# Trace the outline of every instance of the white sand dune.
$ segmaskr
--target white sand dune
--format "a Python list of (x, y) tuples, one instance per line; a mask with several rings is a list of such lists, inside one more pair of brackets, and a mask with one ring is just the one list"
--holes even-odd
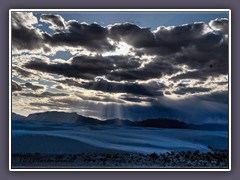
[(69, 124), (53, 123), (29, 123), (18, 121), (13, 121), (12, 126), (13, 127), (12, 134), (12, 153), (46, 153), (50, 154), (63, 153), (112, 153), (117, 152), (146, 153), (161, 153), (169, 151), (195, 150), (199, 150), (203, 152), (210, 151), (208, 145), (216, 149), (228, 149), (228, 132), (222, 131), (206, 131), (182, 129), (170, 129), (150, 128), (138, 127), (102, 125), (88, 126), (78, 126)]

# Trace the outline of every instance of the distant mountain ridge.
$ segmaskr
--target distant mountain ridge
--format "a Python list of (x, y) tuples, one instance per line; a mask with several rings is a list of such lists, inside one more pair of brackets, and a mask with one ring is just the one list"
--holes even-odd
[(42, 112), (38, 113), (30, 114), (26, 117), (19, 115), (15, 113), (12, 113), (12, 120), (19, 120), (40, 121), (54, 122), (65, 123), (75, 123), (79, 125), (99, 125), (97, 124), (106, 125), (122, 125), (129, 126), (144, 127), (165, 128), (183, 129), (204, 130), (212, 130), (227, 131), (228, 129), (228, 125), (216, 124), (203, 124), (199, 125), (195, 124), (189, 124), (179, 120), (162, 118), (154, 119), (146, 119), (142, 121), (136, 121), (138, 122), (128, 120), (124, 120), (116, 118), (117, 119), (111, 119), (105, 120), (103, 121), (88, 117), (83, 116), (76, 113), (63, 112), (55, 111), (50, 111), (46, 112)]
[(95, 124), (99, 122), (99, 120), (93, 118), (87, 117), (82, 116), (74, 112), (75, 113), (63, 112), (53, 111), (49, 111), (47, 112), (43, 112), (39, 113), (29, 114), (26, 118), (26, 120), (46, 121), (51, 122), (55, 122), (70, 123), (87, 124)]
[(49, 112), (46, 112), (30, 114), (26, 117), (26, 120), (42, 121), (57, 122), (65, 122), (66, 120), (70, 123), (76, 122), (78, 118), (78, 114), (76, 113), (68, 113), (62, 112), (53, 111)]
[(26, 118), (27, 117), (14, 113), (12, 113), (12, 119), (17, 120), (21, 120)]

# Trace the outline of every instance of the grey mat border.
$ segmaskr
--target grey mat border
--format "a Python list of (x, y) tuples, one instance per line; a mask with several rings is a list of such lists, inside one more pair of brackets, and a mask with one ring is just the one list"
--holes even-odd
[[(239, 52), (239, 48), (240, 36), (236, 33), (240, 31), (240, 24), (239, 17), (240, 13), (239, 9), (240, 5), (240, 0), (203, 0), (199, 1), (185, 0), (167, 0), (161, 1), (157, 0), (139, 1), (120, 0), (122, 1), (98, 0), (89, 0), (85, 1), (73, 0), (62, 1), (58, 0), (44, 1), (20, 0), (22, 1), (10, 0), (5, 1), (0, 1), (0, 24), (1, 22), (0, 40), (1, 44), (0, 49), (0, 120), (0, 149), (0, 179), (46, 179), (58, 179), (58, 180), (70, 178), (71, 179), (117, 179), (158, 179), (162, 178), (167, 179), (216, 179), (220, 180), (225, 179), (238, 179), (240, 176), (239, 166), (240, 168), (239, 155), (240, 142), (237, 137), (240, 137), (240, 122), (238, 118), (240, 114), (239, 107), (240, 97), (239, 90), (240, 82), (238, 78), (240, 74), (238, 67), (240, 67)], [(8, 10), (15, 8), (53, 8), (66, 9), (77, 8), (81, 9), (86, 8), (97, 8), (101, 9), (110, 8), (119, 8), (138, 9), (142, 8), (175, 9), (199, 9), (232, 9), (232, 171), (230, 172), (63, 172), (8, 172), (8, 105), (9, 107), (8, 98)]]

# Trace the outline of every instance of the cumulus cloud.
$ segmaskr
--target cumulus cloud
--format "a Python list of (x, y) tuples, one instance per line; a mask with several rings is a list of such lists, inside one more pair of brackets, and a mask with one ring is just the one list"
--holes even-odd
[(98, 76), (105, 76), (108, 80), (123, 81), (148, 80), (154, 78), (159, 78), (165, 75), (170, 75), (175, 73), (179, 71), (179, 68), (170, 64), (171, 63), (165, 62), (160, 58), (156, 58), (152, 59), (152, 61), (141, 67), (142, 60), (139, 58), (128, 56), (113, 56), (103, 57), (98, 55), (96, 56), (78, 56), (73, 58), (67, 62), (50, 62), (42, 60), (38, 60), (34, 59), (28, 62), (23, 66), (26, 68), (31, 69), (43, 72), (51, 73), (61, 75), (66, 77), (70, 77), (84, 79), (88, 79), (92, 80)]
[(26, 84), (25, 82), (25, 87), (32, 89), (34, 91), (41, 90), (39, 89), (44, 89), (44, 86), (38, 85), (33, 84), (29, 82), (27, 82)]
[(38, 21), (36, 17), (34, 16), (32, 12), (12, 12), (11, 17), (12, 15), (12, 26), (16, 28), (22, 26), (28, 27), (32, 27), (33, 25), (38, 23)]
[(182, 48), (190, 45), (200, 38), (207, 32), (208, 32), (208, 26), (204, 23), (200, 22), (198, 23), (188, 24), (180, 26), (172, 26), (168, 27), (162, 26), (158, 27), (156, 31), (154, 33), (155, 39), (154, 46), (144, 49), (147, 53), (165, 55), (175, 53), (181, 51)]
[(175, 73), (179, 71), (179, 68), (175, 66), (174, 66), (169, 63), (165, 61), (161, 58), (154, 58), (148, 63), (142, 67), (137, 68), (133, 69), (125, 69), (111, 72), (111, 73), (106, 76), (108, 79), (117, 81), (121, 81), (123, 80), (128, 81), (143, 80), (147, 80), (155, 78), (160, 78), (165, 75), (170, 75)]
[(70, 78), (66, 79), (56, 79), (53, 81), (64, 84), (68, 86), (73, 86), (80, 87), (81, 85), (81, 83), (77, 82), (77, 81)]
[(157, 96), (163, 96), (163, 92), (162, 91), (168, 87), (163, 83), (156, 82), (152, 81), (145, 83), (127, 82), (123, 83), (112, 81), (113, 82), (103, 79), (100, 78), (95, 81), (78, 82), (78, 81), (70, 79), (66, 79), (54, 80), (57, 82), (65, 85), (68, 86), (74, 86), (78, 88), (82, 88), (86, 90), (94, 90), (99, 92), (115, 94), (113, 93), (123, 93), (140, 96), (145, 96), (152, 97)]
[[(32, 26), (37, 20), (32, 13), (19, 13), (13, 15), (13, 47), (17, 49), (26, 49), (30, 50), (42, 48), (46, 50), (51, 50), (48, 48), (61, 48), (65, 47), (78, 48), (85, 48), (91, 51), (101, 52), (106, 51), (113, 51), (116, 47), (115, 42), (125, 42), (133, 46), (132, 51), (139, 55), (144, 54), (163, 56), (165, 56), (175, 64), (186, 64), (191, 68), (195, 68), (194, 64), (202, 62), (205, 63), (212, 59), (214, 60), (220, 58), (218, 61), (222, 61), (222, 59), (226, 59), (227, 55), (228, 40), (225, 35), (228, 31), (228, 19), (216, 19), (207, 24), (202, 22), (198, 22), (191, 24), (187, 24), (179, 26), (171, 26), (167, 27), (163, 26), (158, 27), (156, 31), (150, 31), (150, 29), (140, 27), (134, 24), (126, 23), (109, 25), (108, 27), (103, 27), (96, 23), (90, 24), (84, 23), (80, 23), (74, 20), (66, 22), (61, 16), (52, 14), (43, 14), (40, 20), (51, 24), (56, 28), (67, 30), (58, 32), (51, 35), (41, 32)], [(29, 23), (24, 23), (23, 18), (29, 19)], [(213, 30), (216, 30), (223, 33), (214, 33)], [(188, 53), (192, 51), (194, 53)]]
[(92, 24), (80, 23), (76, 21), (72, 20), (67, 22), (67, 31), (55, 33), (51, 35), (45, 33), (43, 34), (45, 42), (49, 44), (51, 46), (56, 46), (54, 47), (63, 46), (74, 47), (76, 48), (83, 47), (87, 49), (101, 52), (102, 51), (112, 50), (115, 48), (108, 42), (107, 37), (108, 39), (108, 33), (107, 29), (95, 23)]
[(51, 24), (50, 28), (54, 30), (64, 30), (65, 28), (65, 22), (63, 18), (59, 15), (49, 14), (42, 14), (40, 18), (40, 21), (47, 23), (50, 23)]
[[(128, 41), (135, 42), (133, 33), (142, 32), (141, 28), (137, 28), (136, 25), (126, 24), (123, 26), (119, 25), (115, 27), (121, 27), (118, 33), (120, 34), (118, 38), (129, 43), (135, 47), (136, 52), (141, 54), (145, 53), (153, 55), (154, 54), (160, 57), (165, 56), (166, 61), (162, 60), (159, 66), (153, 62), (149, 63), (149, 67), (142, 68), (140, 72), (147, 75), (147, 73), (151, 68), (154, 72), (154, 67), (164, 67), (165, 71), (171, 70), (170, 74), (176, 73), (176, 66), (181, 65), (187, 65), (188, 68), (196, 72), (188, 71), (174, 78), (177, 79), (184, 77), (195, 78), (204, 80), (211, 76), (217, 76), (223, 74), (227, 74), (228, 70), (227, 65), (228, 67), (228, 38), (223, 34), (219, 33), (215, 33), (210, 29), (218, 25), (220, 32), (226, 33), (228, 28), (228, 19), (221, 20), (215, 20), (210, 22), (211, 28), (206, 24), (202, 22), (177, 26), (164, 27), (160, 26), (156, 31), (152, 32), (154, 34), (154, 38), (149, 37), (149, 41), (146, 46), (142, 43), (131, 43)], [(133, 79), (138, 79), (133, 76), (137, 76), (138, 70), (123, 72), (120, 71), (116, 72), (116, 77), (120, 78), (122, 74)], [(169, 68), (174, 64), (175, 69)], [(140, 37), (147, 37), (144, 33)], [(129, 38), (123, 39), (127, 36), (129, 32)], [(142, 38), (136, 38), (140, 41)], [(224, 29), (220, 24), (221, 21)], [(148, 71), (144, 72), (145, 68)], [(152, 77), (157, 74), (156, 72)], [(169, 65), (169, 67), (163, 65)]]
[(50, 35), (45, 32), (40, 31), (40, 30), (32, 25), (39, 23), (37, 19), (31, 12), (12, 12), (12, 46), (15, 53), (18, 50), (22, 50), (29, 51), (38, 50), (38, 51), (42, 50), (46, 52), (53, 50), (55, 46), (55, 48), (67, 46), (69, 47), (76, 48), (82, 47), (91, 50), (100, 51), (112, 50), (115, 48), (107, 41), (108, 33), (107, 29), (95, 23), (91, 24), (82, 23), (72, 20), (65, 23), (64, 19), (60, 15), (43, 14), (40, 20), (47, 23), (51, 23), (51, 28), (55, 30), (61, 30), (66, 29), (66, 31), (57, 32), (52, 35)]
[(183, 95), (187, 94), (191, 94), (204, 92), (208, 92), (212, 89), (211, 88), (197, 87), (183, 87), (185, 88), (181, 88), (173, 92), (176, 94)]
[[(210, 77), (218, 77), (220, 75), (227, 75), (227, 70), (225, 68), (221, 67), (221, 69), (218, 69), (220, 71), (215, 71), (211, 69), (211, 66), (213, 65), (209, 65), (209, 67), (207, 66), (206, 65), (204, 69), (200, 69), (198, 70), (192, 71), (177, 75), (172, 78), (173, 80), (186, 79), (198, 79), (204, 81), (208, 79)], [(228, 65), (224, 66), (227, 67), (228, 67)], [(218, 66), (217, 64), (216, 66)], [(216, 69), (218, 68), (214, 68)]]
[(42, 35), (40, 31), (33, 26), (35, 24), (38, 22), (36, 17), (30, 12), (12, 12), (12, 47), (14, 52), (18, 51), (19, 50), (29, 50), (42, 49), (46, 49), (46, 47), (44, 44)]
[(172, 59), (172, 63), (177, 65), (181, 64), (182, 65), (186, 65), (190, 71), (179, 74), (173, 77), (172, 79), (198, 79), (205, 80), (210, 77), (216, 77), (220, 75), (228, 75), (228, 62), (229, 64), (228, 55), (228, 43), (224, 37), (220, 34), (209, 33), (203, 36), (199, 40), (194, 42), (195, 44), (186, 48), (174, 55)]
[(109, 82), (105, 80), (99, 80), (101, 81), (89, 82), (84, 83), (80, 86), (86, 89), (90, 89), (104, 92), (113, 93), (127, 93), (136, 95), (149, 96), (155, 96), (155, 97), (159, 96), (163, 96), (162, 89), (164, 87), (165, 87), (164, 85), (160, 84), (159, 87), (155, 87), (148, 84), (129, 83), (125, 83)]
[(31, 74), (32, 73), (28, 71), (23, 69), (24, 68), (21, 68), (16, 66), (12, 66), (12, 70), (18, 72), (16, 73), (22, 77), (29, 77)]
[(55, 97), (59, 97), (68, 96), (68, 94), (64, 93), (57, 93), (45, 91), (46, 92), (39, 93), (41, 94), (33, 93), (20, 93), (21, 96), (32, 97), (36, 98), (40, 98)]
[[(211, 28), (224, 33), (228, 33), (228, 19), (216, 19), (210, 22), (209, 25), (202, 22), (198, 22), (191, 24), (187, 24), (180, 26), (171, 26), (167, 27), (163, 26), (158, 27), (156, 31), (150, 31), (150, 29), (140, 27), (134, 24), (126, 23), (109, 25), (108, 27), (103, 27), (95, 23), (90, 24), (84, 23), (80, 23), (74, 20), (66, 22), (61, 16), (53, 14), (42, 14), (40, 20), (41, 21), (51, 24), (54, 29), (66, 29), (66, 31), (58, 32), (51, 35), (44, 33), (38, 33), (38, 35), (43, 36), (46, 43), (48, 43), (53, 46), (81, 46), (96, 50), (111, 50), (115, 48), (109, 43), (108, 38), (118, 42), (123, 41), (131, 45), (136, 48), (143, 48), (151, 53), (164, 54), (171, 53), (179, 51), (183, 47), (187, 46), (205, 34), (211, 32)], [(14, 12), (12, 16), (13, 27), (25, 27), (29, 30), (34, 28), (32, 25), (37, 23), (37, 18), (32, 13)], [(33, 31), (28, 33), (35, 37), (37, 33)]]
[(57, 89), (62, 90), (64, 89), (64, 87), (60, 85), (54, 85), (53, 87)]
[(131, 102), (139, 103), (144, 101), (145, 100), (138, 97), (130, 97), (127, 95), (123, 96), (121, 96), (121, 99), (126, 101)]
[(133, 46), (138, 48), (152, 46), (154, 45), (154, 41), (155, 39), (153, 33), (147, 28), (140, 28), (139, 26), (132, 24), (128, 23), (124, 23), (122, 24), (118, 24), (112, 25), (108, 28), (110, 29), (109, 35), (110, 33), (109, 37), (117, 41), (123, 41)]
[(217, 19), (210, 21), (209, 26), (213, 29), (217, 31), (219, 31), (223, 33), (228, 34), (229, 30), (229, 23), (228, 19), (224, 18), (219, 18), (221, 19)]
[(97, 76), (101, 76), (106, 75), (110, 73), (114, 70), (121, 69), (128, 69), (135, 68), (140, 66), (140, 64), (139, 60), (133, 57), (117, 56), (106, 57), (98, 56), (93, 57), (83, 56), (79, 56), (72, 58), (69, 62), (63, 63), (62, 62), (56, 63), (50, 63), (43, 60), (35, 60), (27, 62), (25, 65), (26, 68), (32, 69), (44, 72), (62, 75), (68, 77), (80, 78), (85, 79), (93, 79)]
[(11, 86), (12, 92), (18, 91), (22, 91), (22, 87), (17, 83), (13, 81), (12, 80), (12, 85)]

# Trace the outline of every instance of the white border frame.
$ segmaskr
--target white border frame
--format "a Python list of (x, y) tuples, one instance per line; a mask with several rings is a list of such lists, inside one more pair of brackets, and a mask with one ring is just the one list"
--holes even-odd
[[(9, 66), (9, 171), (231, 171), (231, 10), (229, 9), (10, 9), (9, 12), (9, 61), (10, 59)], [(134, 12), (229, 12), (229, 46), (228, 50), (229, 56), (228, 55), (229, 61), (228, 66), (229, 66), (228, 77), (228, 81), (229, 103), (229, 109), (228, 107), (229, 113), (228, 123), (229, 129), (228, 128), (229, 141), (229, 168), (227, 169), (184, 169), (162, 169), (158, 168), (148, 169), (95, 169), (53, 169), (16, 169), (12, 168), (11, 159), (11, 134), (12, 126), (11, 128), (12, 110), (12, 91), (11, 87), (12, 79), (12, 41), (11, 20), (11, 16), (12, 12), (20, 12), (18, 11), (33, 12), (89, 12), (127, 12), (125, 11)]]

